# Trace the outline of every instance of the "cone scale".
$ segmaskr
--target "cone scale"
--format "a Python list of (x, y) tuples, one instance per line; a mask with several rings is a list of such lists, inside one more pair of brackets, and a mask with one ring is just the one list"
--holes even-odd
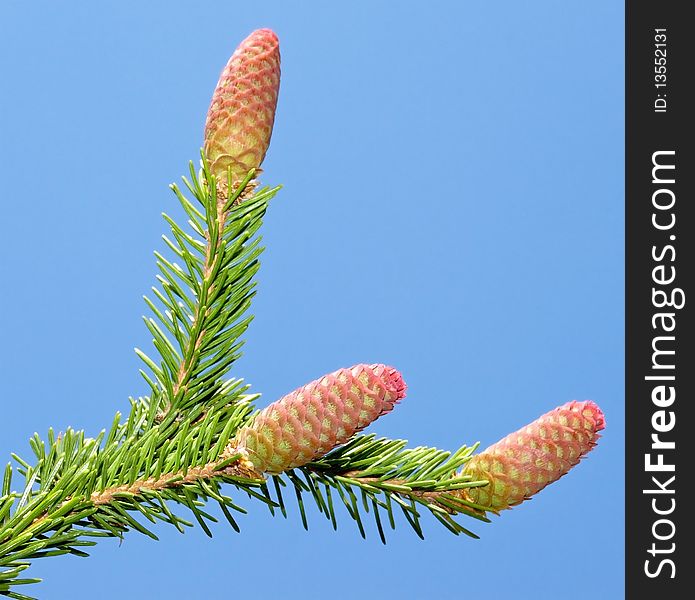
[(405, 396), (406, 386), (399, 372), (394, 368), (381, 364), (367, 365), (361, 364), (353, 367), (337, 370), (293, 391), (261, 411), (252, 424), (241, 430), (236, 439), (237, 447), (245, 450), (256, 469), (262, 472), (277, 473), (301, 466), (325, 454), (335, 447), (345, 442), (381, 415), (391, 411), (397, 402)]
[(597, 405), (590, 401), (579, 402), (572, 401), (547, 413), (534, 422), (502, 439), (471, 459), (462, 471), (461, 475), (471, 475), (474, 480), (488, 480), (488, 485), (468, 489), (459, 493), (466, 499), (495, 512), (518, 505), (564, 475), (574, 466), (594, 447), (605, 424), (603, 413)]

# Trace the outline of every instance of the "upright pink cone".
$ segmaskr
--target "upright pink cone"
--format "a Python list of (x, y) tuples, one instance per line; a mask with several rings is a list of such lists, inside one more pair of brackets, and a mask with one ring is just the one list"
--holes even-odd
[(360, 364), (353, 367), (338, 370), (295, 390), (261, 411), (252, 424), (239, 431), (235, 442), (238, 448), (245, 448), (258, 471), (277, 473), (303, 465), (325, 454), (338, 445), (342, 444), (381, 415), (392, 410), (395, 404), (405, 396), (406, 386), (399, 372), (394, 368), (381, 364), (368, 365)]
[(579, 402), (573, 401), (552, 410), (525, 427), (507, 436), (471, 459), (461, 473), (470, 475), (476, 480), (487, 480), (490, 484), (457, 492), (464, 498), (496, 512), (521, 503), (564, 475), (574, 466), (595, 446), (599, 437), (598, 432), (605, 427), (604, 415), (598, 406), (590, 401)]
[(251, 168), (259, 168), (264, 158), (270, 142), (274, 121), (280, 82), (280, 61), (279, 42), (275, 33), (269, 29), (259, 29), (250, 34), (238, 47), (223, 70), (213, 96), (206, 120), (204, 148), (212, 173), (216, 176), (220, 191), (227, 192), (227, 172), (230, 167), (233, 182), (241, 182)]

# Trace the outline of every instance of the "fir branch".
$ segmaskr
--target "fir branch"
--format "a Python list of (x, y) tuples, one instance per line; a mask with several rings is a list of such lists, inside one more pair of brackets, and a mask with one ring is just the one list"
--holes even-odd
[[(163, 237), (165, 252), (155, 252), (158, 284), (145, 301), (152, 314), (144, 319), (158, 357), (135, 350), (146, 366), (141, 372), (150, 389), (150, 395), (131, 400), (126, 420), (117, 412), (110, 427), (92, 439), (73, 429), (30, 438), (34, 461), (15, 456), (5, 470), (0, 492), (0, 596), (29, 598), (12, 588), (39, 581), (22, 575), (33, 559), (66, 554), (80, 556), (101, 537), (122, 537), (130, 530), (158, 539), (150, 525), (165, 521), (181, 531), (194, 524), (177, 513), (177, 507), (185, 507), (208, 536), (215, 518), (204, 507), (215, 501), (233, 530), (240, 530), (233, 513), (245, 513), (245, 508), (222, 490), (225, 484), (287, 516), (281, 488), (292, 484), (305, 528), (307, 524), (304, 496), (308, 494), (336, 528), (338, 498), (365, 536), (361, 513), (371, 511), (381, 538), (385, 542), (382, 513), (395, 528), (394, 507), (399, 507), (414, 530), (422, 537), (419, 509), (426, 509), (454, 533), (470, 533), (452, 518), (457, 512), (484, 519), (484, 514), (464, 498), (447, 497), (447, 492), (487, 483), (452, 473), (470, 458), (471, 449), (463, 448), (453, 454), (430, 448), (405, 449), (405, 441), (352, 435), (404, 396), (405, 385), (396, 370), (382, 365), (360, 366), (355, 372), (337, 372), (338, 380), (352, 381), (349, 394), (358, 393), (359, 401), (328, 439), (325, 431), (316, 439), (331, 446), (317, 448), (300, 469), (274, 460), (273, 466), (285, 473), (272, 476), (275, 499), (248, 443), (256, 396), (240, 380), (223, 378), (240, 354), (241, 338), (253, 317), (245, 315), (253, 296), (261, 249), (257, 234), (268, 204), (280, 188), (256, 188), (254, 177), (268, 148), (279, 84), (279, 55), (276, 35), (263, 29), (248, 37), (228, 65), (216, 91), (206, 125), (205, 151), (198, 173), (191, 162), (184, 186), (192, 198), (175, 184), (171, 187), (188, 220), (186, 228), (164, 213), (170, 232)], [(237, 81), (260, 91), (252, 120), (243, 109), (249, 98), (237, 98)], [(255, 129), (257, 136), (238, 135), (238, 120)], [(320, 458), (329, 447), (349, 442)], [(205, 156), (212, 156), (214, 176)], [(254, 138), (253, 149), (244, 145)]]
[[(133, 401), (129, 418), (123, 423), (116, 417), (110, 433), (102, 432), (97, 439), (85, 438), (83, 433), (70, 430), (61, 435), (48, 434), (48, 445), (36, 435), (31, 444), (39, 460), (34, 467), (20, 458), (18, 462), (25, 478), (23, 506), (18, 491), (0, 498), (0, 507), (15, 504), (14, 514), (6, 513), (0, 528), (1, 595), (19, 580), (20, 567), (33, 559), (67, 553), (86, 557), (82, 547), (93, 545), (98, 537), (122, 537), (130, 529), (157, 539), (146, 523), (167, 522), (181, 531), (193, 524), (171, 511), (170, 502), (187, 507), (207, 535), (213, 535), (208, 523), (217, 520), (203, 509), (207, 500), (216, 502), (235, 531), (240, 529), (231, 512), (245, 513), (244, 509), (222, 491), (222, 484), (230, 485), (287, 516), (281, 489), (288, 481), (294, 488), (305, 528), (307, 524), (304, 496), (312, 496), (319, 510), (337, 527), (335, 499), (340, 499), (364, 536), (363, 513), (372, 513), (382, 542), (386, 540), (381, 515), (395, 528), (394, 508), (399, 508), (412, 528), (422, 537), (421, 509), (425, 509), (452, 532), (476, 536), (452, 518), (456, 512), (486, 520), (476, 506), (446, 494), (460, 488), (487, 484), (467, 477), (451, 477), (455, 470), (470, 459), (473, 448), (463, 447), (453, 454), (432, 448), (405, 449), (405, 441), (359, 436), (310, 465), (272, 477), (276, 496), (272, 497), (263, 477), (236, 447), (232, 432), (249, 419), (251, 396), (241, 396), (246, 388), (233, 381), (226, 385), (227, 401), (205, 406), (206, 418), (181, 428), (172, 438), (159, 430), (160, 425), (149, 421), (153, 414), (146, 400)], [(138, 434), (142, 425), (149, 427), (147, 435)], [(159, 448), (153, 439), (164, 440)]]
[(144, 300), (153, 315), (145, 318), (158, 358), (135, 349), (147, 368), (140, 370), (150, 389), (150, 395), (131, 400), (126, 420), (117, 412), (110, 427), (92, 439), (73, 429), (30, 438), (33, 461), (13, 454), (0, 486), (0, 596), (29, 600), (14, 588), (40, 581), (23, 575), (32, 560), (66, 553), (82, 557), (100, 537), (121, 538), (130, 530), (158, 539), (151, 525), (164, 521), (182, 531), (194, 524), (177, 513), (185, 507), (208, 536), (216, 519), (204, 508), (215, 501), (233, 530), (241, 530), (233, 514), (247, 511), (225, 491), (230, 487), (253, 500), (263, 502), (273, 514), (288, 515), (282, 488), (293, 491), (304, 527), (308, 528), (306, 497), (337, 528), (340, 503), (365, 537), (364, 517), (370, 514), (381, 541), (386, 543), (385, 524), (395, 529), (397, 510), (418, 536), (424, 537), (422, 516), (428, 513), (452, 533), (478, 537), (457, 520), (460, 515), (487, 522), (486, 511), (496, 512), (522, 502), (569, 471), (595, 444), (604, 425), (603, 413), (592, 402), (568, 403), (473, 457), (476, 446), (463, 446), (453, 453), (429, 447), (406, 448), (406, 441), (356, 434), (378, 417), (390, 411), (405, 395), (406, 386), (398, 370), (382, 364), (360, 365), (336, 371), (289, 394), (257, 413), (252, 403), (258, 398), (241, 379), (224, 379), (234, 361), (240, 356), (241, 338), (253, 317), (245, 315), (252, 298), (262, 249), (257, 234), (268, 204), (280, 188), (256, 188), (255, 176), (268, 148), (277, 100), (280, 72), (278, 39), (271, 30), (257, 30), (244, 41), (227, 64), (214, 95), (205, 128), (205, 150), (198, 173), (191, 162), (189, 177), (182, 180), (192, 200), (176, 185), (171, 186), (186, 216), (186, 228), (164, 214), (171, 234), (163, 236), (166, 252), (155, 252), (159, 283)]
[[(189, 232), (165, 215), (175, 241), (164, 239), (186, 268), (157, 253), (161, 289), (154, 288), (157, 301), (145, 300), (155, 316), (145, 320), (161, 359), (159, 363), (137, 350), (153, 376), (143, 373), (152, 390), (151, 396), (131, 401), (131, 409), (124, 423), (118, 413), (109, 429), (93, 439), (70, 429), (56, 436), (50, 429), (46, 441), (35, 434), (29, 442), (36, 458), (35, 465), (13, 454), (17, 467), (6, 466), (0, 498), (0, 594), (16, 597), (10, 586), (26, 582), (18, 577), (30, 559), (68, 553), (86, 555), (78, 546), (94, 544), (90, 537), (119, 536), (131, 528), (156, 538), (141, 520), (169, 522), (180, 529), (191, 524), (171, 511), (167, 504), (172, 501), (189, 508), (200, 525), (209, 533), (206, 521), (213, 519), (201, 509), (204, 499), (215, 498), (233, 527), (238, 528), (230, 512), (244, 510), (219, 490), (222, 482), (232, 483), (248, 495), (272, 504), (259, 490), (265, 485), (261, 477), (227, 447), (230, 439), (250, 417), (256, 395), (249, 395), (242, 381), (221, 379), (239, 354), (240, 338), (251, 318), (242, 316), (251, 299), (261, 249), (256, 235), (268, 203), (278, 189), (263, 188), (253, 195), (252, 170), (227, 199), (218, 194), (216, 182), (203, 158), (202, 170), (184, 182), (204, 210), (200, 211), (176, 186), (171, 186), (189, 219)], [(24, 486), (12, 492), (14, 473), (24, 476)]]
[(246, 461), (239, 460), (242, 456), (228, 449), (221, 455), (220, 459), (200, 466), (192, 466), (172, 472), (162, 474), (157, 477), (136, 480), (131, 483), (112, 487), (90, 494), (90, 501), (95, 507), (111, 503), (116, 497), (132, 497), (160, 491), (166, 489), (173, 489), (217, 477), (229, 477), (249, 480), (262, 479), (262, 475), (258, 474)]
[(476, 480), (468, 475), (456, 475), (456, 471), (470, 460), (478, 444), (471, 447), (463, 446), (454, 453), (429, 447), (406, 448), (405, 440), (391, 440), (370, 435), (356, 436), (347, 444), (334, 450), (322, 458), (299, 469), (309, 484), (309, 489), (295, 476), (288, 477), (298, 493), (310, 491), (319, 509), (337, 527), (332, 505), (331, 488), (336, 490), (351, 517), (356, 521), (362, 536), (366, 535), (358, 513), (360, 504), (365, 512), (371, 512), (382, 542), (386, 541), (379, 512), (384, 511), (394, 529), (393, 505), (399, 506), (416, 534), (423, 537), (418, 506), (425, 509), (455, 534), (464, 533), (472, 537), (479, 537), (452, 519), (457, 513), (488, 522), (483, 508), (463, 497), (451, 494), (457, 490), (487, 485), (487, 480)]
[(190, 164), (190, 179), (184, 178), (184, 183), (202, 209), (202, 213), (177, 185), (171, 186), (188, 219), (188, 231), (180, 226), (168, 215), (163, 215), (170, 228), (172, 239), (164, 235), (165, 243), (183, 265), (156, 252), (159, 287), (153, 287), (154, 299), (144, 297), (154, 316), (145, 318), (145, 323), (153, 337), (153, 343), (160, 356), (159, 364), (140, 350), (135, 350), (153, 375), (142, 372), (151, 389), (151, 398), (157, 405), (157, 420), (165, 423), (169, 414), (179, 415), (217, 393), (223, 376), (238, 357), (241, 344), (239, 340), (253, 317), (243, 317), (255, 292), (253, 278), (259, 267), (258, 258), (262, 250), (256, 235), (268, 203), (280, 188), (264, 188), (253, 194), (253, 169), (228, 197), (222, 197), (217, 190), (217, 182), (210, 172), (204, 156), (199, 174)]
[[(82, 556), (87, 555), (78, 547), (95, 544), (93, 537), (121, 537), (129, 528), (157, 538), (143, 522), (165, 521), (181, 529), (192, 524), (174, 513), (166, 504), (172, 501), (187, 507), (205, 530), (209, 532), (206, 522), (214, 519), (202, 510), (203, 500), (212, 498), (222, 506), (230, 523), (235, 523), (229, 510), (245, 512), (235, 501), (221, 493), (220, 486), (225, 481), (261, 500), (263, 496), (255, 490), (263, 486), (262, 478), (238, 455), (232, 455), (228, 442), (233, 433), (249, 416), (253, 397), (243, 394), (246, 388), (233, 380), (225, 385), (226, 396), (205, 406), (206, 417), (181, 428), (172, 436), (153, 422), (151, 409), (146, 400), (133, 401), (129, 418), (124, 422), (117, 416), (108, 435), (104, 431), (96, 439), (86, 438), (83, 433), (70, 430), (58, 436), (49, 431), (47, 444), (37, 434), (31, 444), (37, 459), (35, 466), (17, 456), (18, 470), (25, 478), (23, 489), (0, 496), (0, 575), (0, 593), (9, 592), (9, 585), (17, 585), (18, 567), (35, 558), (70, 553)], [(10, 489), (13, 468), (6, 469), (2, 490)], [(148, 428), (143, 436), (142, 427)]]

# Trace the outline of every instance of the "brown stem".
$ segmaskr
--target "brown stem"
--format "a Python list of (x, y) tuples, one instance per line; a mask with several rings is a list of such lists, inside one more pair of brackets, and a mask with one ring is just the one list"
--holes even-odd
[[(211, 290), (211, 275), (215, 256), (221, 243), (227, 214), (224, 210), (226, 200), (218, 196), (216, 208), (217, 212), (218, 232), (215, 240), (211, 239), (209, 231), (206, 232), (207, 243), (205, 253), (205, 264), (203, 272), (202, 288), (207, 290), (206, 300)], [(194, 361), (187, 366), (183, 358), (178, 369), (177, 378), (173, 385), (173, 395), (172, 400), (177, 397), (184, 384), (188, 379), (194, 366)], [(203, 313), (203, 303), (199, 301), (192, 322), (192, 329), (196, 328), (199, 322), (208, 315)], [(198, 349), (206, 330), (201, 328), (194, 340), (190, 340), (194, 348)], [(171, 409), (171, 402), (162, 408), (156, 418), (160, 423)]]
[(199, 480), (207, 480), (221, 476), (241, 477), (247, 479), (264, 479), (263, 475), (257, 471), (249, 460), (242, 456), (237, 461), (225, 466), (221, 469), (217, 466), (236, 453), (236, 449), (228, 447), (217, 460), (200, 467), (190, 467), (184, 476), (182, 472), (174, 472), (163, 474), (156, 478), (149, 478), (124, 485), (107, 488), (99, 492), (92, 493), (89, 500), (96, 506), (110, 503), (118, 493), (125, 493), (137, 495), (144, 491), (154, 491), (177, 488), (189, 483), (193, 483)]
[[(436, 505), (450, 514), (455, 514), (459, 512), (440, 502), (444, 493), (456, 496), (465, 501), (471, 501), (465, 489), (450, 490), (449, 492), (431, 491), (412, 489), (408, 492), (402, 491), (395, 491), (393, 492), (405, 497), (413, 497), (423, 499), (429, 503)], [(357, 479), (362, 482), (374, 485), (383, 483), (395, 485), (408, 486), (407, 480), (397, 479), (382, 480), (375, 477), (359, 477), (360, 471), (350, 471), (342, 474), (346, 477), (351, 477)], [(466, 509), (473, 513), (484, 516), (485, 512), (466, 505)]]

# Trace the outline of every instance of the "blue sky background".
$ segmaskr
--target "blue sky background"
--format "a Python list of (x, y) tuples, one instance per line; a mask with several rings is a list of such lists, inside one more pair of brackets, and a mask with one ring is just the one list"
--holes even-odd
[(220, 522), (211, 541), (197, 528), (181, 536), (172, 527), (158, 526), (159, 544), (133, 532), (122, 545), (107, 539), (86, 559), (64, 557), (36, 562), (30, 574), (46, 578), (34, 591), (42, 598), (246, 597), (307, 599), (464, 597), (549, 599), (618, 598), (623, 596), (623, 2), (615, 2), (221, 2), (4, 2), (0, 6), (0, 154), (2, 229), (0, 319), (0, 457), (28, 453), (31, 433), (74, 426), (96, 434), (132, 396), (146, 392), (133, 346), (150, 347), (141, 297), (154, 282), (153, 249), (161, 249), (162, 211), (176, 211), (168, 186), (197, 158), (207, 106), (221, 69), (238, 43), (256, 27), (272, 27), (281, 38), (283, 77), (277, 119), (263, 181), (285, 184), (263, 226), (265, 254), (244, 355), (233, 372), (254, 385), (264, 404), (328, 371), (361, 362), (388, 362), (402, 370), (410, 390), (402, 406), (370, 428), (380, 434), (450, 449), (479, 440), (483, 447), (568, 400), (592, 398), (606, 411), (607, 429), (597, 449), (579, 467), (531, 501), (486, 523), (469, 522), (482, 539), (456, 538), (428, 518), (423, 543), (402, 520), (383, 547), (372, 526), (365, 542), (345, 513), (335, 534), (323, 517), (309, 510), (310, 532), (304, 532), (295, 510), (285, 522), (250, 501), (240, 536)]

